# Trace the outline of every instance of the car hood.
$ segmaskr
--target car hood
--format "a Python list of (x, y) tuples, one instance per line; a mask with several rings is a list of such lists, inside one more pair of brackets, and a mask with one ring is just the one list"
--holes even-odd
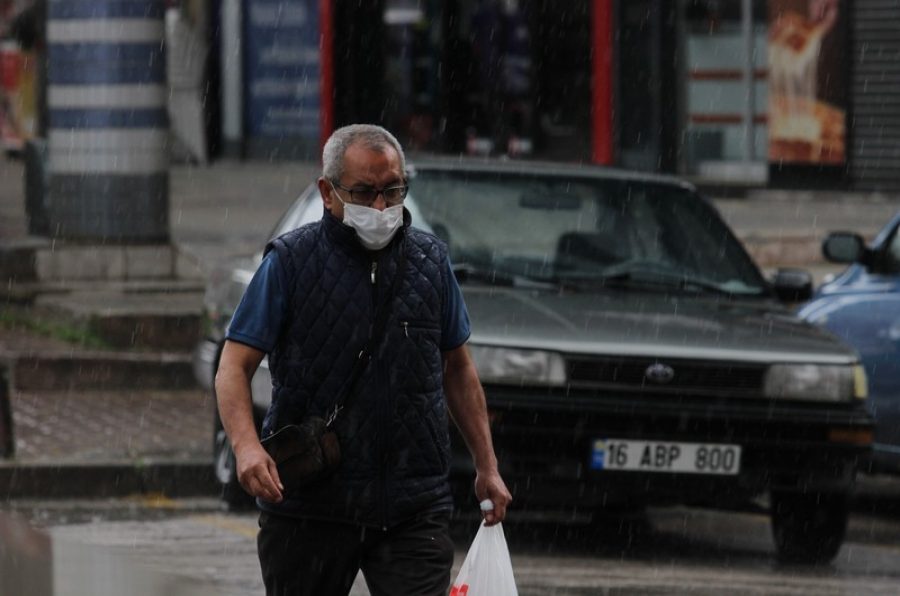
[(597, 293), (572, 293), (467, 285), (463, 289), (472, 324), (471, 343), (475, 344), (550, 350), (578, 354), (703, 359), (770, 363), (786, 362), (848, 363), (857, 361), (854, 353), (826, 332), (797, 318), (787, 310), (768, 300), (740, 300), (727, 298), (611, 290)]

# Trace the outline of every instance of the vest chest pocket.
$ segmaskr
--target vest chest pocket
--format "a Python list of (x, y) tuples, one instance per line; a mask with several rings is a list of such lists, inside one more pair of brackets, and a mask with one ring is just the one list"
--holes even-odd
[(440, 330), (437, 324), (429, 321), (400, 320), (399, 325), (406, 339), (416, 339), (417, 336), (423, 335), (438, 334)]
[(397, 365), (401, 373), (396, 381), (404, 391), (432, 391), (440, 387), (442, 363), (440, 348), (440, 327), (432, 321), (400, 320), (398, 324), (399, 330), (395, 332), (397, 352)]

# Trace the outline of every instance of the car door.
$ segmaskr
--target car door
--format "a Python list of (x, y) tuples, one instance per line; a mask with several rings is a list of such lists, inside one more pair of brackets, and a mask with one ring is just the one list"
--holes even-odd
[(876, 421), (875, 453), (878, 460), (900, 469), (900, 232), (900, 216), (880, 234), (873, 247), (872, 265), (856, 264), (836, 280), (822, 288), (816, 298), (800, 311), (800, 315), (814, 323), (824, 326), (858, 351), (868, 376), (871, 409)]

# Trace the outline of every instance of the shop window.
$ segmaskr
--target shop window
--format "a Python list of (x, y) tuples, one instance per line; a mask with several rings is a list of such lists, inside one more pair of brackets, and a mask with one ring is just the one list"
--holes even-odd
[(415, 0), (389, 0), (386, 4), (383, 18), (386, 44), (384, 122), (389, 129), (393, 130), (408, 149), (413, 151), (432, 149), (435, 143), (435, 131), (438, 121), (438, 78), (440, 55), (438, 43), (440, 35), (440, 23), (436, 20), (434, 7), (428, 3)]
[(463, 53), (470, 62), (461, 66), (470, 76), (460, 98), (460, 124), (464, 131), (464, 151), (469, 154), (523, 156), (533, 153), (532, 135), (533, 99), (532, 31), (528, 21), (531, 4), (517, 0), (472, 0), (459, 2), (458, 20), (448, 25), (455, 30), (450, 33), (464, 46)]
[(384, 101), (381, 118), (413, 150), (489, 155), (528, 156), (534, 151), (533, 134), (535, 83), (532, 63), (534, 3), (525, 0), (387, 0), (384, 5), (383, 19), (385, 66)]
[[(714, 0), (682, 0), (681, 11), (683, 22), (682, 54), (684, 58), (681, 76), (686, 107), (683, 127), (684, 165), (688, 173), (712, 176), (725, 175), (730, 164), (751, 162), (758, 165), (751, 170), (742, 169), (739, 177), (754, 177), (763, 172), (767, 154), (767, 128), (766, 115), (768, 99), (767, 64), (767, 0), (754, 0), (752, 7), (752, 40), (747, 40), (742, 23), (742, 2)], [(752, 73), (749, 88), (745, 76), (748, 41), (752, 41)], [(752, 122), (746, 122), (747, 96), (752, 97)], [(752, 141), (748, 146), (747, 137), (749, 131)]]

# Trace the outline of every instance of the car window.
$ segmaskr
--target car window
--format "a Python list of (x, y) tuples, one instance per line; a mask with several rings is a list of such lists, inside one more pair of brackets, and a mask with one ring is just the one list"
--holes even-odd
[(312, 184), (306, 189), (283, 216), (274, 229), (269, 238), (275, 238), (306, 223), (314, 221), (321, 218), (323, 208), (316, 185)]
[(712, 208), (696, 194), (673, 185), (589, 179), (568, 180), (557, 176), (539, 176), (420, 170), (410, 189), (428, 224), (449, 243), (454, 263), (489, 269), (504, 276), (522, 276), (539, 280), (602, 278), (614, 275), (689, 280), (711, 284), (727, 292), (757, 294), (764, 292), (765, 282), (736, 239)]

